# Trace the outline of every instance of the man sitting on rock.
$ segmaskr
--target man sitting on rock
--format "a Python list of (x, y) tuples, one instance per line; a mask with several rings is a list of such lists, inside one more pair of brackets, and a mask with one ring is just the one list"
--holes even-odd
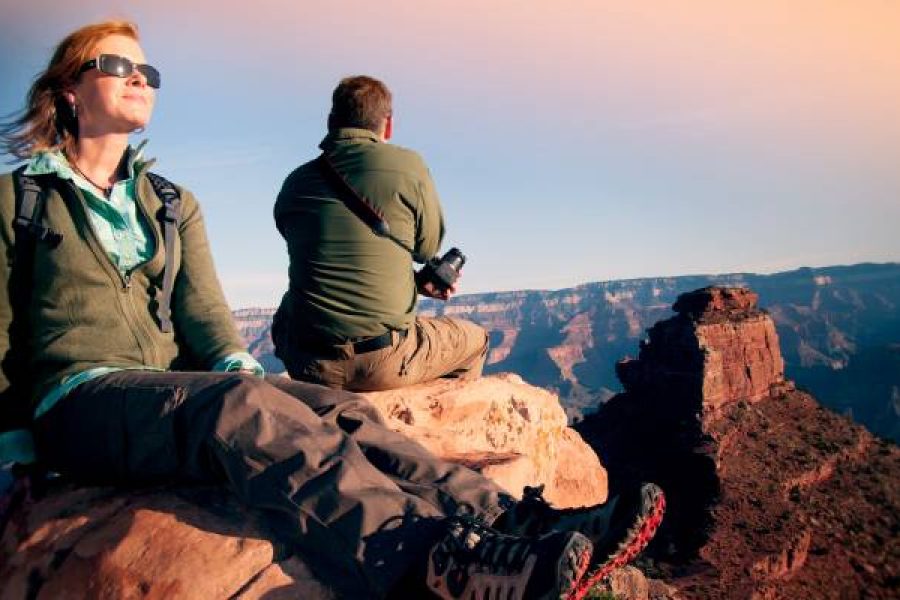
[(274, 318), (273, 337), (277, 354), (292, 378), (355, 391), (391, 389), (444, 377), (477, 378), (481, 373), (488, 347), (488, 337), (484, 329), (469, 321), (448, 317), (429, 318), (416, 316), (417, 294), (446, 301), (456, 289), (428, 276), (429, 268), (414, 274), (413, 261), (424, 262), (437, 254), (444, 234), (443, 216), (434, 184), (423, 159), (413, 151), (389, 143), (393, 129), (391, 94), (383, 82), (363, 75), (343, 79), (333, 93), (327, 135), (320, 145), (323, 155), (297, 168), (286, 178), (274, 209), (276, 225), (287, 243), (290, 261), (289, 287)]

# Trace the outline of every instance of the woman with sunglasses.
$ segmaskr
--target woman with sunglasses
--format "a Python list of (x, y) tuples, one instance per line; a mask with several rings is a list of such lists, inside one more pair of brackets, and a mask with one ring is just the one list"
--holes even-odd
[[(133, 23), (112, 21), (81, 28), (61, 41), (46, 70), (34, 80), (22, 116), (3, 125), (4, 150), (28, 162), (15, 173), (0, 178), (3, 217), (0, 239), (12, 259), (0, 265), (0, 281), (8, 282), (10, 303), (0, 303), (0, 354), (5, 357), (0, 387), (10, 393), (29, 396), (37, 405), (37, 424), (50, 423), (69, 398), (116, 373), (139, 382), (145, 377), (179, 365), (175, 358), (190, 356), (183, 366), (214, 371), (241, 370), (262, 374), (262, 367), (244, 350), (214, 272), (199, 207), (189, 191), (180, 190), (172, 257), (166, 256), (164, 204), (147, 175), (152, 162), (144, 158), (142, 148), (128, 145), (129, 134), (143, 130), (150, 120), (160, 79), (159, 71), (147, 64)], [(20, 225), (24, 182), (34, 182), (40, 189), (38, 218), (23, 229)], [(158, 321), (168, 319), (159, 306), (168, 259), (172, 259), (171, 325), (160, 327)], [(0, 447), (27, 452), (20, 438), (0, 437)], [(62, 435), (40, 448), (48, 456), (65, 449)]]
[[(128, 136), (148, 125), (161, 75), (147, 63), (133, 23), (113, 21), (83, 27), (65, 38), (31, 88), (23, 114), (0, 130), (6, 151), (27, 161), (17, 172), (0, 177), (0, 267), (0, 409), (18, 407), (30, 418), (29, 429), (0, 434), (0, 462), (33, 460), (75, 481), (106, 484), (145, 484), (163, 481), (220, 483), (248, 504), (276, 514), (283, 533), (342, 597), (384, 597), (400, 582), (424, 583), (443, 598), (500, 593), (529, 598), (576, 597), (594, 544), (609, 566), (633, 549), (622, 536), (636, 533), (632, 543), (646, 544), (647, 527), (655, 528), (663, 497), (651, 489), (642, 498), (573, 511), (557, 511), (537, 499), (517, 504), (494, 483), (471, 470), (439, 460), (415, 442), (386, 428), (376, 410), (359, 396), (282, 378), (262, 378), (262, 368), (243, 348), (216, 277), (197, 200), (179, 187), (180, 208), (174, 211), (170, 192), (160, 193), (141, 148), (128, 145)], [(166, 279), (172, 280), (170, 311), (165, 310)], [(578, 531), (595, 532), (593, 541)]]

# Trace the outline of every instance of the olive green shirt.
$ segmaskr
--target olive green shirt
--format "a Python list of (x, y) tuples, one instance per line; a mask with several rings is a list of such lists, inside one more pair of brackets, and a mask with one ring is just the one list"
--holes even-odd
[[(307, 337), (319, 343), (339, 343), (349, 340), (379, 335), (389, 330), (402, 330), (410, 327), (414, 318), (417, 296), (411, 254), (397, 244), (376, 234), (344, 204), (331, 182), (313, 161), (299, 167), (286, 178), (274, 208), (276, 226), (286, 241), (289, 258), (289, 287), (279, 308), (278, 318), (300, 338)], [(422, 158), (413, 151), (381, 141), (375, 133), (364, 129), (344, 128), (330, 133), (320, 145), (341, 175), (384, 216), (393, 235), (419, 255), (429, 257), (437, 255), (444, 233), (444, 224), (439, 199), (429, 171)]]

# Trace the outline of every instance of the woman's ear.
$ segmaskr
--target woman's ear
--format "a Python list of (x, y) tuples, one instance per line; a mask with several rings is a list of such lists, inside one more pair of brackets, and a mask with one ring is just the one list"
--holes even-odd
[(73, 113), (77, 113), (77, 98), (73, 89), (67, 89), (62, 92), (62, 95), (66, 102), (72, 109)]

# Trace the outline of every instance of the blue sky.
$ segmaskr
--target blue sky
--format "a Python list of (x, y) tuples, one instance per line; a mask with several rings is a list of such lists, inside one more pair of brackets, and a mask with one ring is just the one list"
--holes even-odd
[(147, 57), (164, 75), (153, 120), (145, 133), (159, 172), (192, 189), (202, 202), (220, 276), (232, 307), (275, 306), (286, 284), (286, 255), (271, 218), (272, 203), (286, 173), (317, 154), (332, 88), (340, 77), (364, 72), (384, 79), (395, 93), (396, 143), (421, 151), (432, 170), (446, 211), (449, 245), (459, 245), (468, 256), (462, 292), (565, 287), (589, 281), (650, 276), (741, 271), (768, 272), (806, 266), (900, 260), (900, 4), (885, 0), (618, 2), (495, 0), (346, 2), (263, 0), (232, 6), (208, 1), (105, 2), (98, 0), (63, 3), (38, 0), (4, 6), (0, 34), (0, 115), (20, 109), (29, 83), (62, 35), (85, 23), (111, 16), (127, 16), (139, 24)]

